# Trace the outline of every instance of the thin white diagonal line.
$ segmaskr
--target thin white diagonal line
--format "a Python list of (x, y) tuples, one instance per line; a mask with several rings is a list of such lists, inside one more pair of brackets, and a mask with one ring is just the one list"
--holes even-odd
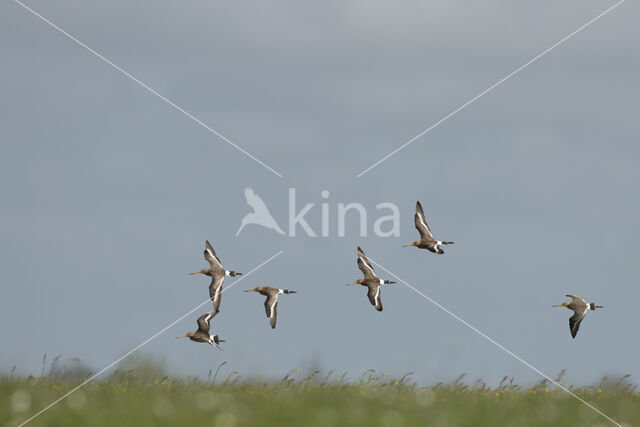
[(622, 425), (614, 420), (592, 405), (538, 369), (484, 333), (469, 323), (416, 288), (390, 271), (379, 263), (369, 257), (369, 260), (402, 283), (445, 312), (502, 350), (537, 373), (551, 382), (555, 385), (569, 394), (617, 426), (622, 427)]
[[(125, 354), (109, 364), (98, 372), (41, 410), (19, 425), (18, 427), (21, 427), (28, 423), (88, 383), (145, 345), (181, 321), (204, 305), (211, 302), (210, 297), (208, 299), (180, 317), (148, 338)], [(260, 264), (225, 288), (222, 292), (227, 290), (234, 286), (248, 276), (283, 253), (283, 251), (281, 250)]]
[(496, 82), (480, 93), (448, 114), (432, 125), (399, 147), (361, 172), (356, 177), (358, 178), (365, 174), (423, 136), (486, 94), (545, 55), (555, 48), (595, 22), (602, 17), (621, 5), (626, 0), (621, 0), (565, 37), (504, 77)]
[(69, 38), (76, 43), (96, 56), (100, 59), (114, 68), (118, 71), (138, 84), (148, 91), (155, 95), (206, 129), (267, 169), (281, 178), (284, 176), (232, 141), (172, 101), (156, 91), (146, 84), (128, 72), (82, 42), (34, 10), (18, 0), (13, 1), (21, 6), (26, 10), (49, 25), (56, 30)]

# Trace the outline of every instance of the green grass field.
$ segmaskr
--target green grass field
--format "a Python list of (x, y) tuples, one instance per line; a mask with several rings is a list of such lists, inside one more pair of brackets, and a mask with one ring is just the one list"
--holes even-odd
[[(394, 426), (428, 425), (439, 426), (587, 426), (613, 424), (581, 402), (544, 381), (525, 389), (506, 379), (497, 387), (489, 387), (480, 382), (470, 385), (458, 380), (451, 383), (422, 387), (411, 382), (410, 375), (398, 379), (373, 371), (367, 371), (359, 380), (351, 381), (317, 373), (304, 377), (296, 370), (279, 382), (240, 381), (233, 373), (225, 378), (210, 377), (208, 381), (178, 380), (167, 377), (155, 379), (140, 379), (134, 370), (114, 373), (108, 379), (89, 383), (32, 421), (30, 425), (86, 426), (141, 425), (286, 426), (330, 426), (337, 425)], [(0, 426), (16, 426), (82, 382), (65, 381), (44, 377), (17, 378), (9, 376), (0, 380)], [(606, 381), (590, 387), (572, 388), (574, 392), (623, 425), (640, 425), (640, 393), (623, 378), (618, 383)]]

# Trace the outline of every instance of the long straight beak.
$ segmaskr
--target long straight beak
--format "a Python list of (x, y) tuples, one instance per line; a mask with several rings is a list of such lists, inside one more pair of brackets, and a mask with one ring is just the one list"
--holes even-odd
[(177, 337), (176, 338), (176, 339), (181, 338), (187, 337), (187, 334), (184, 334), (184, 335)]
[(189, 273), (190, 275), (201, 274), (201, 271), (199, 271), (197, 272)]
[(252, 292), (256, 291), (253, 289), (251, 290), (246, 290), (243, 292)]
[(551, 307), (560, 307), (564, 306), (561, 304), (557, 304), (559, 305), (554, 305)]
[(403, 247), (406, 247), (415, 246), (415, 243), (410, 243), (412, 244), (403, 245)]
[(350, 282), (352, 283), (347, 283), (346, 286), (354, 285), (358, 283), (356, 282)]

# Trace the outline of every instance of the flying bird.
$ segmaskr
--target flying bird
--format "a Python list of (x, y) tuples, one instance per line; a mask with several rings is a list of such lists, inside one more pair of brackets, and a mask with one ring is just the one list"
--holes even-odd
[(566, 307), (575, 313), (570, 317), (569, 322), (570, 330), (572, 338), (575, 338), (578, 332), (580, 325), (588, 310), (595, 310), (603, 307), (593, 304), (595, 303), (588, 303), (582, 298), (578, 296), (567, 294), (569, 295), (565, 295), (573, 300), (556, 305), (552, 307)]
[(370, 262), (361, 248), (357, 248), (358, 257), (357, 261), (359, 269), (363, 272), (364, 278), (348, 284), (347, 286), (358, 284), (369, 287), (367, 295), (371, 304), (379, 311), (383, 310), (380, 294), (380, 286), (384, 284), (391, 284), (396, 283), (392, 281), (379, 279), (375, 274), (374, 270)]
[(202, 274), (212, 277), (211, 283), (209, 286), (209, 292), (213, 305), (214, 311), (214, 315), (218, 313), (221, 302), (221, 296), (223, 285), (224, 276), (229, 276), (233, 277), (243, 274), (238, 272), (225, 270), (222, 266), (221, 263), (208, 239), (205, 243), (204, 256), (205, 260), (209, 262), (210, 267), (190, 274)]
[(403, 247), (416, 246), (421, 249), (426, 249), (434, 253), (443, 254), (444, 250), (440, 246), (454, 244), (454, 241), (439, 241), (434, 238), (426, 221), (423, 209), (419, 201), (416, 201), (416, 211), (414, 217), (415, 226), (420, 234), (421, 239)]
[(250, 290), (246, 290), (245, 292), (257, 292), (267, 297), (264, 304), (265, 306), (266, 314), (273, 330), (276, 326), (277, 316), (277, 300), (279, 294), (289, 294), (296, 293), (296, 291), (286, 290), (276, 288), (272, 287), (264, 287), (260, 286)]
[(247, 203), (254, 211), (244, 216), (241, 222), (241, 224), (236, 234), (237, 237), (245, 226), (251, 224), (257, 224), (273, 230), (282, 235), (286, 234), (279, 226), (275, 220), (264, 202), (249, 186), (244, 192)]
[(197, 319), (198, 329), (196, 332), (189, 332), (183, 335), (175, 338), (181, 338), (188, 337), (190, 340), (198, 342), (204, 342), (208, 343), (213, 346), (219, 348), (219, 342), (225, 342), (225, 340), (219, 339), (218, 335), (209, 335), (210, 323), (211, 319), (215, 316), (216, 312), (210, 312), (202, 315)]

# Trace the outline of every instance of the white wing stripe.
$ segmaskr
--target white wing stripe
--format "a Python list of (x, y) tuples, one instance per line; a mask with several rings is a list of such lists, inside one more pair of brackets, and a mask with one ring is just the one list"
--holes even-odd
[(424, 215), (420, 213), (418, 213), (418, 216), (420, 220), (420, 222), (425, 228), (429, 234), (430, 236), (431, 234), (430, 230), (424, 218)]
[(277, 302), (277, 299), (271, 306), (270, 310), (270, 314), (269, 318), (273, 318), (274, 316), (275, 311), (274, 309)]
[(367, 269), (371, 271), (372, 274), (374, 274), (374, 272), (373, 268), (369, 265), (367, 261), (361, 257), (358, 258), (361, 259), (363, 263), (366, 267)]
[(209, 255), (214, 262), (221, 268), (223, 267), (221, 265), (217, 258), (213, 254), (209, 248), (206, 248), (206, 250)]

